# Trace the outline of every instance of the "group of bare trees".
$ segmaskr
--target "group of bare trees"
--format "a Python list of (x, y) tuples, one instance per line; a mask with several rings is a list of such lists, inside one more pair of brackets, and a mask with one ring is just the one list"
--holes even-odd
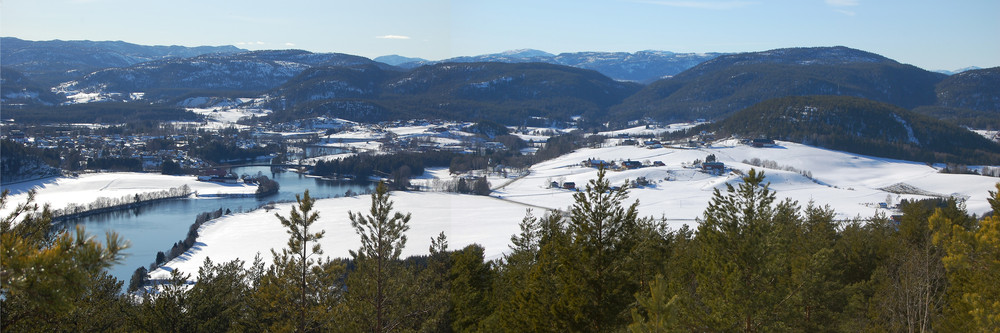
[(186, 185), (165, 190), (140, 193), (132, 195), (127, 195), (117, 198), (100, 197), (90, 203), (84, 204), (70, 203), (65, 208), (52, 210), (52, 216), (55, 218), (63, 218), (82, 214), (102, 212), (109, 210), (124, 208), (131, 208), (141, 204), (166, 199), (184, 197), (194, 192)]

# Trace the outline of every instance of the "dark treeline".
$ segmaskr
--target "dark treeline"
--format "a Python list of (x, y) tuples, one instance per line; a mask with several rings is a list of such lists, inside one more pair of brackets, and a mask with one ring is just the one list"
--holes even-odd
[(14, 119), (19, 123), (102, 123), (117, 124), (141, 121), (190, 121), (199, 120), (200, 116), (190, 111), (175, 107), (159, 106), (140, 103), (112, 103), (92, 103), (52, 106), (33, 107), (21, 109), (10, 108), (4, 110), (4, 117)]
[(423, 174), (426, 167), (443, 167), (448, 166), (450, 162), (459, 153), (445, 152), (428, 152), (422, 153), (404, 152), (385, 155), (371, 154), (360, 154), (336, 160), (317, 162), (313, 170), (313, 174), (329, 177), (339, 177), (351, 175), (359, 179), (363, 179), (373, 176), (385, 177), (405, 166), (409, 169), (409, 175), (418, 176)]
[[(342, 177), (350, 175), (360, 179), (376, 176), (390, 179), (394, 189), (405, 189), (411, 177), (422, 175), (427, 167), (448, 167), (451, 173), (458, 174), (475, 170), (483, 170), (492, 166), (501, 165), (514, 168), (525, 168), (535, 163), (563, 155), (588, 143), (579, 132), (550, 137), (542, 149), (531, 155), (524, 155), (516, 150), (527, 145), (515, 136), (501, 134), (498, 139), (511, 139), (511, 142), (503, 142), (508, 149), (504, 150), (487, 150), (476, 154), (441, 151), (420, 152), (405, 152), (390, 154), (360, 154), (335, 160), (317, 162), (313, 170), (313, 174), (326, 177)], [(475, 192), (471, 183), (468, 193)], [(591, 140), (599, 138), (592, 135)], [(456, 190), (463, 193), (467, 192)]]
[(38, 177), (42, 177), (46, 175), (58, 175), (61, 162), (59, 150), (53, 149), (46, 149), (31, 147), (8, 139), (0, 140), (0, 152), (2, 152), (2, 156), (0, 156), (0, 177), (5, 182), (32, 176)]
[[(372, 195), (372, 210), (348, 215), (362, 245), (348, 259), (327, 258), (317, 242), (325, 233), (313, 224), (324, 216), (313, 209), (314, 200), (305, 193), (287, 216), (276, 216), (289, 232), (288, 248), (272, 252), (273, 264), (206, 261), (194, 276), (177, 271), (153, 293), (126, 296), (117, 291), (122, 284), (97, 269), (81, 276), (78, 288), (40, 289), (41, 285), (10, 284), (25, 275), (18, 267), (32, 259), (30, 255), (4, 252), (3, 326), (5, 331), (65, 330), (78, 331), (103, 330), (206, 332), (242, 331), (355, 332), (528, 332), (803, 331), (807, 332), (910, 331), (974, 332), (995, 330), (1000, 324), (1000, 285), (996, 272), (1000, 270), (1000, 216), (970, 217), (954, 199), (902, 203), (902, 217), (837, 221), (831, 208), (778, 200), (760, 172), (752, 170), (741, 181), (716, 192), (695, 228), (667, 229), (658, 219), (638, 217), (637, 202), (627, 202), (627, 189), (610, 184), (603, 171), (581, 191), (568, 211), (552, 211), (536, 217), (529, 209), (506, 255), (496, 260), (485, 260), (483, 247), (474, 245), (452, 250), (443, 232), (431, 242), (428, 256), (401, 260), (411, 215), (395, 211), (386, 186), (381, 183)], [(4, 251), (31, 233), (4, 223)], [(988, 197), (994, 211), (1000, 211), (1000, 187)]]
[(277, 145), (265, 147), (259, 146), (248, 147), (242, 146), (232, 137), (227, 137), (224, 135), (206, 135), (195, 140), (189, 150), (189, 154), (214, 163), (223, 163), (233, 161), (241, 161), (252, 160), (258, 157), (281, 151)]

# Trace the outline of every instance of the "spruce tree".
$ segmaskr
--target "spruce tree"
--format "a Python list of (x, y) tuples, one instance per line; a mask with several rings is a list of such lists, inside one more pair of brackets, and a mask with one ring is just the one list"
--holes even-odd
[(402, 267), (399, 258), (407, 240), (405, 234), (409, 227), (410, 213), (393, 212), (393, 204), (389, 199), (388, 187), (384, 182), (380, 182), (371, 196), (371, 207), (367, 216), (360, 213), (349, 212), (351, 224), (361, 238), (361, 246), (358, 251), (349, 251), (355, 262), (355, 270), (348, 276), (348, 286), (349, 308), (354, 314), (353, 318), (358, 330), (380, 333), (394, 331), (406, 325), (404, 321), (411, 310), (406, 308), (406, 283), (411, 272)]
[(484, 248), (477, 244), (473, 244), (451, 254), (451, 265), (448, 276), (450, 293), (450, 302), (453, 312), (452, 329), (456, 332), (476, 332), (479, 328), (478, 324), (486, 318), (492, 311), (489, 301), (489, 297), (494, 277), (490, 265), (484, 261)]
[(693, 311), (694, 316), (700, 319), (697, 325), (708, 330), (737, 330), (747, 332), (755, 332), (783, 327), (780, 313), (790, 305), (786, 303), (791, 296), (788, 262), (784, 237), (788, 237), (790, 225), (794, 223), (796, 208), (788, 201), (774, 206), (775, 195), (764, 182), (764, 173), (751, 169), (736, 188), (727, 183), (725, 195), (717, 188), (699, 226), (696, 239), (697, 259), (693, 261), (695, 290), (690, 304), (701, 304), (701, 311)]
[[(311, 198), (307, 189), (302, 196), (296, 195), (297, 206), (293, 205), (288, 218), (275, 214), (290, 236), (287, 247), (279, 253), (272, 250), (275, 262), (260, 279), (254, 292), (250, 297), (256, 311), (260, 316), (260, 320), (252, 324), (263, 330), (294, 330), (303, 332), (328, 330), (334, 319), (332, 315), (340, 292), (339, 286), (336, 282), (343, 270), (343, 265), (327, 258), (312, 258), (323, 253), (318, 241), (325, 234), (323, 230), (316, 232), (309, 229), (319, 218), (319, 213), (312, 210), (316, 199)], [(288, 304), (295, 305), (289, 309)]]
[(579, 329), (589, 331), (605, 331), (612, 327), (624, 324), (627, 318), (626, 307), (633, 301), (638, 285), (631, 272), (627, 271), (627, 263), (636, 244), (636, 233), (639, 221), (637, 212), (638, 200), (627, 207), (623, 205), (628, 196), (627, 186), (612, 188), (604, 168), (600, 168), (596, 179), (589, 181), (584, 191), (574, 194), (575, 201), (571, 209), (568, 231), (572, 240), (573, 251), (567, 252), (567, 265), (574, 268), (567, 272), (570, 276), (564, 285), (567, 292), (566, 297), (582, 296), (579, 320), (583, 320)]
[(249, 271), (244, 268), (244, 262), (239, 259), (224, 263), (215, 264), (207, 257), (199, 270), (197, 280), (187, 294), (187, 313), (192, 318), (196, 330), (200, 332), (221, 332), (232, 331), (239, 321), (246, 320), (246, 302), (250, 289), (248, 277)]

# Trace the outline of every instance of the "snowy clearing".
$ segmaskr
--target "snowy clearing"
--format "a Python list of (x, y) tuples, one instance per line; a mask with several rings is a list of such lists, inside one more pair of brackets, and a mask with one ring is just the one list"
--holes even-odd
[[(518, 224), (525, 214), (527, 206), (490, 197), (424, 192), (392, 192), (390, 198), (394, 203), (394, 211), (411, 213), (410, 230), (405, 233), (408, 240), (402, 255), (406, 256), (428, 254), (431, 238), (443, 232), (448, 236), (449, 249), (459, 249), (474, 243), (482, 245), (486, 248), (485, 256), (489, 259), (498, 258), (508, 247), (510, 236), (518, 232)], [(152, 279), (169, 277), (169, 270), (178, 270), (195, 275), (206, 257), (210, 257), (215, 263), (238, 259), (250, 262), (259, 252), (265, 263), (271, 263), (270, 248), (279, 250), (287, 245), (288, 235), (274, 214), (288, 215), (293, 203), (276, 205), (276, 209), (269, 212), (262, 210), (222, 217), (207, 223), (198, 231), (200, 235), (194, 248), (149, 274)], [(332, 257), (349, 257), (348, 250), (357, 250), (360, 246), (360, 239), (351, 226), (347, 211), (367, 214), (371, 203), (370, 196), (359, 196), (318, 200), (313, 208), (320, 213), (320, 220), (313, 225), (314, 230), (325, 229), (326, 235), (319, 241), (326, 255)], [(536, 209), (534, 215), (539, 216), (543, 214)]]

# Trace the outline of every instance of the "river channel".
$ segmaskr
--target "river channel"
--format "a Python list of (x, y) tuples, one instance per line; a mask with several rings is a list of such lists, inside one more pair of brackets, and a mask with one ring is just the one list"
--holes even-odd
[[(192, 198), (171, 200), (154, 203), (137, 208), (94, 215), (66, 221), (66, 226), (81, 225), (85, 226), (88, 233), (103, 241), (105, 231), (114, 231), (130, 243), (130, 247), (124, 251), (126, 255), (122, 262), (109, 269), (110, 274), (123, 281), (127, 285), (132, 274), (139, 266), (148, 267), (154, 260), (158, 251), (168, 252), (172, 245), (186, 237), (189, 228), (199, 213), (221, 209), (236, 212), (252, 210), (268, 202), (294, 201), (296, 194), (300, 194), (308, 189), (313, 198), (328, 198), (342, 195), (349, 190), (361, 193), (373, 187), (370, 183), (346, 181), (339, 181), (308, 177), (292, 172), (282, 172), (272, 173), (269, 167), (242, 167), (231, 170), (238, 175), (246, 174), (255, 175), (259, 172), (279, 182), (281, 190), (276, 194), (261, 198)], [(185, 272), (194, 276), (198, 272)], [(246, 262), (253, 258), (244, 258)]]

